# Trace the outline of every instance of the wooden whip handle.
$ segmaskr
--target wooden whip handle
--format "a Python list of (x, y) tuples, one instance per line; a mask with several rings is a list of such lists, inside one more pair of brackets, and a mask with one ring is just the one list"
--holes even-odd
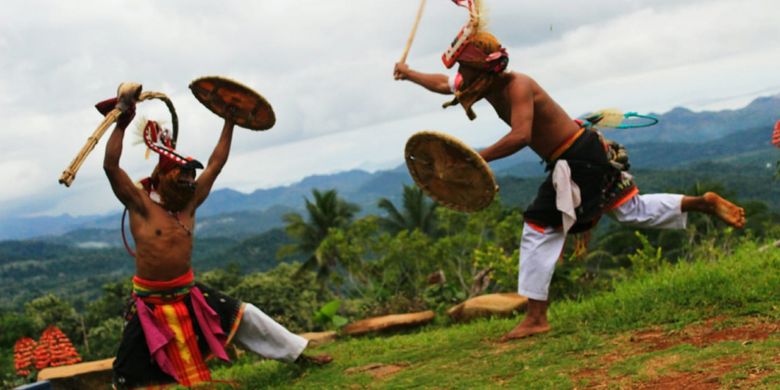
[(412, 43), (414, 39), (419, 23), (420, 22), (425, 5), (426, 0), (420, 0), (420, 4), (417, 13), (415, 21), (411, 32), (402, 55), (398, 63), (405, 63)]
[(146, 92), (142, 93), (142, 85), (138, 83), (126, 82), (120, 84), (117, 91), (117, 97), (118, 99), (116, 107), (106, 115), (104, 119), (89, 138), (80, 151), (68, 167), (64, 170), (59, 179), (59, 183), (69, 187), (75, 179), (76, 174), (87, 157), (95, 147), (100, 139), (111, 124), (115, 123), (124, 110), (133, 104), (147, 99), (158, 98), (158, 99), (167, 98), (163, 94), (152, 92)]
[(59, 183), (69, 187), (74, 180), (77, 172), (91, 151), (94, 149), (98, 142), (110, 125), (114, 123), (122, 112), (119, 108), (115, 108), (110, 112), (109, 112), (101, 123), (89, 138), (78, 154), (71, 163), (68, 168), (64, 170), (59, 179)]

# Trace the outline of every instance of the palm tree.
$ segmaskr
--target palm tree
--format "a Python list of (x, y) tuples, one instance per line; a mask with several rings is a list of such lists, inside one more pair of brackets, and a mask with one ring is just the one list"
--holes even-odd
[(348, 226), (360, 208), (356, 205), (339, 198), (335, 189), (322, 192), (315, 189), (312, 192), (314, 198), (313, 202), (306, 198), (305, 202), (309, 220), (304, 220), (304, 217), (297, 213), (288, 213), (282, 217), (286, 224), (285, 229), (288, 235), (298, 242), (281, 248), (279, 254), (283, 256), (293, 253), (300, 253), (307, 257), (299, 271), (316, 269), (318, 280), (323, 281), (337, 265), (335, 259), (327, 256), (323, 256), (319, 249), (322, 242), (327, 236), (330, 228), (340, 228)]
[(438, 204), (428, 199), (418, 187), (414, 186), (404, 185), (403, 191), (402, 208), (401, 212), (390, 200), (383, 198), (378, 201), (378, 207), (382, 209), (387, 213), (386, 217), (380, 219), (385, 228), (392, 232), (396, 233), (404, 230), (413, 231), (417, 229), (426, 234), (433, 235), (435, 231), (435, 210)]

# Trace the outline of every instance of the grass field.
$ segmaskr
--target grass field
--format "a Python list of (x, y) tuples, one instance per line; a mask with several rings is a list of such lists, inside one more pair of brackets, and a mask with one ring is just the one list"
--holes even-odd
[(496, 339), (513, 327), (519, 318), (483, 320), (463, 325), (432, 325), (414, 332), (390, 336), (344, 339), (311, 351), (332, 353), (334, 362), (324, 367), (305, 367), (245, 357), (232, 365), (217, 368), (216, 378), (237, 382), (244, 389), (275, 388), (379, 388), (396, 389), (409, 388), (462, 389), (502, 387), (516, 389), (629, 388), (780, 388), (780, 249), (769, 247), (761, 249), (756, 243), (745, 242), (728, 255), (689, 263), (663, 266), (656, 272), (617, 283), (613, 291), (578, 302), (553, 302), (549, 311), (553, 332), (523, 340), (501, 344)]

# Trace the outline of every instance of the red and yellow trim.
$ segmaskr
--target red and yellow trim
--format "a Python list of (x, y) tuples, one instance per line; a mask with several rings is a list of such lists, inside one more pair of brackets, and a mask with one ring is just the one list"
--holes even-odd
[(606, 211), (610, 211), (615, 209), (623, 205), (629, 200), (635, 196), (639, 194), (639, 189), (635, 184), (625, 195), (614, 202), (608, 206), (607, 205)]
[(160, 305), (180, 301), (188, 295), (194, 283), (194, 274), (191, 268), (188, 272), (174, 279), (166, 281), (154, 281), (143, 279), (137, 276), (133, 276), (133, 292), (134, 296), (140, 297), (146, 302), (156, 305)]
[(584, 132), (586, 128), (581, 128), (562, 143), (553, 151), (549, 157), (548, 161), (552, 162), (558, 159), (565, 151), (569, 149), (572, 145)]
[(240, 324), (242, 320), (245, 311), (246, 303), (242, 303), (237, 314), (229, 333), (227, 337), (224, 345), (226, 346), (230, 344), (237, 331)]
[(533, 230), (541, 234), (545, 234), (546, 229), (545, 227), (539, 224), (526, 220), (525, 223)]
[(173, 279), (165, 281), (156, 281), (148, 280), (138, 277), (137, 275), (133, 277), (133, 281), (134, 287), (149, 291), (161, 291), (184, 287), (185, 286), (194, 282), (194, 274), (191, 268), (185, 274)]

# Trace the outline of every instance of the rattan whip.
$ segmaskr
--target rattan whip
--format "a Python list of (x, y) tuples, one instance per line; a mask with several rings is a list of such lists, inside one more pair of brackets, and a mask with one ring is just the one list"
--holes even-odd
[(413, 41), (416, 34), (417, 29), (422, 16), (426, 1), (427, 0), (420, 0), (420, 2), (415, 21), (409, 37), (408, 38), (405, 48), (399, 61), (399, 63), (405, 63), (411, 46)]
[[(69, 187), (75, 179), (76, 174), (87, 157), (95, 147), (110, 125), (116, 122), (118, 117), (122, 112), (119, 108), (115, 108), (105, 116), (104, 120), (97, 127), (68, 167), (64, 170), (59, 179), (59, 183)], [(172, 135), (174, 147), (175, 146), (178, 134), (178, 120), (176, 112), (172, 102), (165, 94), (158, 92), (144, 92), (140, 94), (138, 102), (154, 99), (162, 100), (166, 105), (171, 113), (172, 119), (173, 135)]]

